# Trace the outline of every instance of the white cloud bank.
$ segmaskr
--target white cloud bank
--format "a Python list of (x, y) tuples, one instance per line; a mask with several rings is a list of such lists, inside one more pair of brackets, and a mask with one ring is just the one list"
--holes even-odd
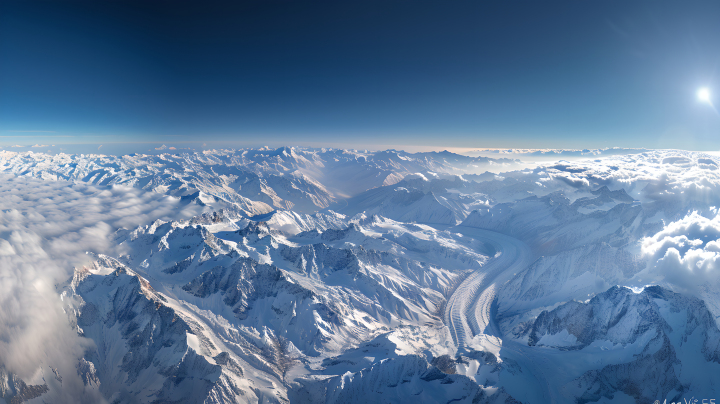
[(717, 283), (720, 279), (720, 215), (713, 209), (714, 216), (709, 218), (701, 215), (694, 211), (680, 220), (667, 224), (663, 229), (653, 236), (642, 239), (642, 251), (644, 255), (650, 258), (650, 267), (647, 272), (662, 277), (664, 281), (685, 288), (691, 288), (708, 282), (712, 284)]
[(199, 205), (181, 205), (177, 198), (120, 186), (107, 189), (61, 181), (50, 181), (0, 174), (0, 366), (24, 379), (29, 384), (42, 384), (42, 371), (47, 372), (50, 366), (57, 369), (63, 378), (62, 391), (50, 393), (54, 402), (71, 401), (83, 396), (89, 402), (101, 400), (90, 391), (81, 393), (84, 389), (76, 369), (78, 359), (91, 342), (78, 336), (68, 323), (68, 316), (63, 312), (61, 300), (55, 286), (71, 277), (73, 268), (88, 263), (86, 251), (111, 253), (111, 234), (119, 227), (129, 228), (161, 218), (165, 220), (187, 218), (199, 213)]
[(576, 187), (589, 184), (606, 185), (612, 189), (624, 188), (628, 193), (642, 200), (665, 200), (672, 199), (684, 202), (695, 200), (711, 203), (718, 199), (716, 191), (720, 188), (720, 159), (716, 156), (703, 153), (674, 150), (658, 150), (632, 155), (613, 156), (601, 159), (554, 163), (540, 167), (552, 178), (558, 179)]

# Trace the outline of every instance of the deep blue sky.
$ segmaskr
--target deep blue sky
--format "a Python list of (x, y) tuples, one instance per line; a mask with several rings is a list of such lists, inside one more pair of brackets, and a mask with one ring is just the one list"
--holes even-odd
[(142, 1), (45, 2), (0, 0), (0, 144), (146, 142), (177, 144), (192, 141), (313, 145), (326, 144), (374, 147), (389, 145), (424, 145), (436, 147), (670, 147), (700, 150), (720, 150), (720, 115), (709, 105), (697, 102), (696, 90), (704, 85), (720, 96), (720, 2), (598, 1), (551, 2), (547, 1), (372, 1), (212, 2)]

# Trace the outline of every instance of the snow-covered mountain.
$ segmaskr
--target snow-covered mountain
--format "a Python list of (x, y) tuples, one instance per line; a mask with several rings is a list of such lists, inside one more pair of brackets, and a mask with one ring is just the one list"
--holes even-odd
[(565, 368), (564, 377), (578, 376), (561, 388), (567, 398), (576, 397), (579, 402), (592, 402), (602, 398), (611, 399), (619, 392), (632, 397), (637, 402), (651, 402), (660, 397), (678, 401), (687, 393), (699, 397), (714, 397), (720, 385), (720, 380), (716, 376), (720, 366), (720, 331), (715, 320), (702, 300), (693, 297), (683, 296), (658, 286), (652, 286), (640, 291), (615, 286), (584, 303), (574, 301), (566, 303), (551, 311), (543, 311), (535, 320), (530, 322), (520, 336), (528, 345), (575, 351), (571, 356), (591, 358), (595, 355), (597, 363), (590, 369), (585, 365), (572, 369)]
[(326, 149), (300, 149), (284, 147), (274, 150), (266, 149), (214, 150), (197, 153), (148, 155), (138, 154), (122, 156), (57, 154), (0, 152), (0, 170), (20, 175), (28, 175), (44, 179), (80, 181), (104, 186), (118, 184), (179, 196), (195, 196), (201, 203), (215, 198), (235, 204), (250, 214), (267, 213), (274, 209), (293, 210), (302, 213), (310, 213), (328, 206), (338, 198), (353, 195), (374, 187), (396, 183), (409, 174), (417, 172), (443, 172), (472, 173), (517, 165), (516, 161), (509, 159), (472, 158), (448, 152), (411, 154), (399, 151), (369, 152)]
[[(97, 402), (312, 403), (409, 402), (525, 403), (647, 402), (716, 397), (720, 392), (720, 297), (720, 195), (717, 156), (680, 151), (571, 152), (576, 161), (549, 161), (529, 168), (513, 160), (468, 157), (451, 153), (372, 152), (330, 149), (267, 148), (153, 156), (50, 155), (0, 152), (0, 170), (22, 178), (36, 177), (60, 187), (94, 186), (99, 191), (79, 202), (55, 200), (45, 190), (35, 194), (11, 184), (0, 215), (0, 285), (17, 294), (26, 285), (46, 292), (48, 304), (59, 304), (67, 317), (63, 330), (74, 335), (62, 362), (49, 354), (19, 367), (17, 359), (0, 362), (0, 402)], [(71, 272), (63, 279), (24, 281), (22, 267), (58, 256), (72, 245), (86, 246), (84, 259), (62, 257)], [(82, 219), (97, 226), (63, 230), (37, 215), (54, 204)], [(143, 192), (161, 197), (177, 209), (133, 208)], [(100, 200), (119, 212), (111, 220), (96, 215)], [(29, 324), (42, 318), (35, 312), (23, 320)], [(0, 329), (0, 353), (4, 352), (3, 336), (11, 332)], [(45, 241), (28, 233), (44, 231)], [(0, 326), (16, 327), (0, 316)]]

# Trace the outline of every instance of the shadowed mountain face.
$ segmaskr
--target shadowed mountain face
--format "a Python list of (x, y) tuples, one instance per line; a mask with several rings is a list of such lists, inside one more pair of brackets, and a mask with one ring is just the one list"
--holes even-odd
[[(644, 151), (640, 154), (611, 153), (573, 162), (553, 162), (522, 169), (512, 160), (474, 158), (449, 153), (361, 152), (345, 150), (280, 148), (150, 156), (50, 155), (2, 152), (0, 159), (7, 190), (0, 199), (0, 285), (16, 317), (0, 316), (0, 350), (21, 330), (47, 328), (60, 338), (52, 345), (31, 347), (42, 354), (22, 363), (0, 358), (0, 403), (84, 401), (88, 402), (307, 403), (406, 402), (408, 396), (424, 402), (493, 403), (578, 402), (648, 402), (718, 396), (720, 367), (720, 267), (720, 228), (717, 157), (681, 151)], [(54, 260), (71, 272), (43, 270)], [(46, 311), (62, 319), (56, 324), (39, 315)], [(64, 189), (77, 193), (74, 198), (56, 196)]]

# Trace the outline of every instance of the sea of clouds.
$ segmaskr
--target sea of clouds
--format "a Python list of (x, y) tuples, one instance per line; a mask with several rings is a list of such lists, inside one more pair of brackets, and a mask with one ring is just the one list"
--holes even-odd
[(640, 240), (639, 251), (643, 259), (647, 260), (647, 268), (636, 276), (638, 283), (658, 283), (686, 293), (694, 293), (701, 287), (714, 291), (720, 283), (720, 213), (716, 207), (720, 207), (720, 163), (717, 156), (704, 153), (675, 150), (653, 150), (637, 154), (615, 156), (599, 159), (557, 163), (547, 166), (545, 170), (551, 178), (580, 187), (607, 185), (611, 189), (624, 188), (632, 197), (642, 202), (643, 207), (649, 216), (655, 215), (655, 222), (662, 223), (661, 230)]
[(113, 254), (112, 233), (119, 228), (131, 228), (159, 219), (170, 220), (185, 219), (200, 213), (200, 205), (184, 204), (177, 198), (120, 186), (103, 188), (61, 181), (49, 181), (0, 173), (0, 309), (0, 365), (8, 372), (16, 374), (29, 384), (42, 384), (42, 375), (54, 367), (62, 377), (62, 391), (53, 393), (55, 400), (68, 402), (83, 397), (88, 403), (102, 400), (91, 391), (85, 392), (76, 368), (79, 359), (92, 342), (79, 336), (71, 327), (56, 286), (70, 279), (75, 268), (89, 263), (88, 252)]

